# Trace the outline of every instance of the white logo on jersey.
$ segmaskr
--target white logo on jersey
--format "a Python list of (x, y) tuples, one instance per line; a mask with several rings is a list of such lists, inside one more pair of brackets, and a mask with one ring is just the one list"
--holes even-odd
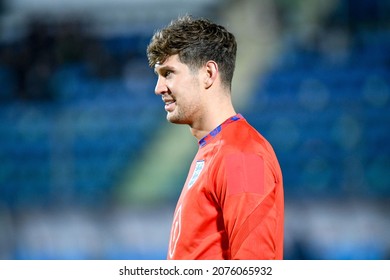
[(188, 184), (188, 188), (191, 188), (198, 178), (204, 166), (204, 160), (199, 160), (201, 161), (197, 161), (196, 164), (194, 171), (190, 180)]
[(171, 233), (169, 247), (169, 252), (170, 258), (172, 258), (176, 248), (177, 243), (179, 239), (181, 232), (181, 205), (180, 205), (175, 214), (171, 230)]

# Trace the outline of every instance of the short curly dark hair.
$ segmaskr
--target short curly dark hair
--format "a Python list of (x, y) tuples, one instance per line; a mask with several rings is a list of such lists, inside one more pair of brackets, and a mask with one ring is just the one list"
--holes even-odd
[(237, 44), (234, 35), (226, 30), (223, 26), (213, 23), (206, 19), (195, 19), (191, 16), (185, 15), (173, 21), (165, 28), (155, 32), (147, 48), (147, 56), (150, 67), (154, 67), (158, 63), (163, 63), (169, 56), (178, 54), (180, 61), (186, 64), (193, 70), (198, 69), (208, 61), (212, 60), (217, 63), (221, 74), (221, 81), (230, 88), (234, 72), (237, 48)]

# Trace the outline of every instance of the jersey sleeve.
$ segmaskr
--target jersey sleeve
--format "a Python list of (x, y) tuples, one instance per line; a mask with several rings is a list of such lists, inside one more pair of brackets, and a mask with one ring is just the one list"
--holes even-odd
[(224, 156), (221, 166), (220, 175), (218, 179), (220, 197), (219, 195), (220, 206), (222, 210), (225, 229), (228, 235), (231, 259), (282, 259), (283, 255), (283, 215), (284, 211), (281, 190), (281, 180), (267, 161), (260, 155), (239, 153)]

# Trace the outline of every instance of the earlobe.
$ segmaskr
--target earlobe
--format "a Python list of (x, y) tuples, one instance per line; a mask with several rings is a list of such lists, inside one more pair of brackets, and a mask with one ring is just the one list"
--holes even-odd
[(205, 85), (206, 89), (210, 88), (214, 83), (217, 78), (218, 74), (219, 74), (218, 70), (218, 66), (216, 62), (214, 61), (208, 61), (205, 66), (206, 74), (205, 81)]

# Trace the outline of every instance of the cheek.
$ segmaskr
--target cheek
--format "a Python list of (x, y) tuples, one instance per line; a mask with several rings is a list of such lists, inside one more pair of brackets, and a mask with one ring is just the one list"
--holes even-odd
[(199, 106), (199, 105), (201, 101), (200, 90), (198, 81), (195, 79), (187, 79), (180, 82), (182, 83), (177, 83), (171, 88), (174, 96), (176, 97), (177, 103), (183, 106), (190, 108)]
[(183, 109), (189, 113), (191, 114), (195, 114), (201, 112), (202, 104), (200, 97), (197, 93), (192, 93), (192, 95), (185, 99), (185, 103), (183, 105)]

